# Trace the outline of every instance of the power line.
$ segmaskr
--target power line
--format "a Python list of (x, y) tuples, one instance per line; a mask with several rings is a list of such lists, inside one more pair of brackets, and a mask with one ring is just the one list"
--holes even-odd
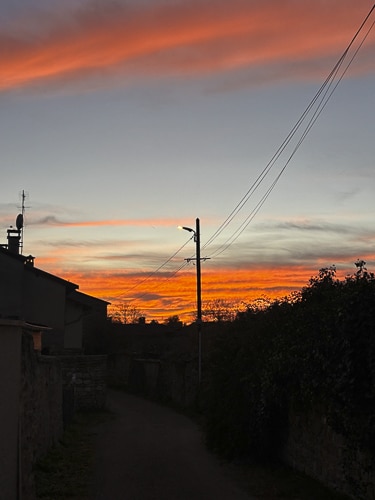
[[(133, 290), (137, 288), (154, 276), (157, 273), (164, 267), (190, 242), (193, 237), (190, 237), (184, 244), (156, 269), (147, 275), (145, 278), (138, 282), (132, 287), (127, 290), (127, 291), (117, 295), (115, 298), (119, 298), (123, 296), (127, 295)], [(179, 269), (173, 273), (171, 277), (173, 277), (179, 270)]]
[[(202, 250), (210, 246), (231, 223), (262, 184), (274, 166), (291, 142), (309, 115), (313, 112), (298, 141), (284, 165), (261, 198), (245, 219), (226, 241), (209, 256), (214, 257), (223, 253), (237, 240), (257, 214), (273, 190), (297, 151), (300, 147), (325, 107), (367, 38), (375, 23), (373, 22), (333, 87), (335, 80), (350, 50), (375, 8), (375, 3), (347, 47), (321, 86), (281, 145), (241, 199), (229, 215), (202, 247)], [(127, 295), (132, 291), (150, 279), (171, 261), (189, 242), (194, 237), (191, 237), (170, 257), (161, 265), (142, 280), (126, 291), (118, 295), (117, 298)], [(166, 278), (167, 281), (172, 278), (179, 272), (188, 265), (188, 259)], [(150, 292), (145, 292), (136, 298), (141, 298)], [(133, 298), (128, 301), (136, 300)]]
[(240, 201), (225, 220), (213, 234), (202, 248), (206, 248), (211, 245), (214, 241), (234, 219), (242, 209), (262, 183), (293, 138), (307, 117), (313, 109), (316, 103), (318, 104), (301, 136), (288, 159), (281, 170), (265, 193), (247, 217), (228, 239), (210, 257), (220, 255), (235, 242), (253, 219), (265, 202), (293, 157), (303, 142), (325, 107), (353, 61), (366, 39), (374, 25), (375, 20), (371, 25), (364, 37), (355, 51), (349, 62), (331, 91), (330, 90), (338, 74), (340, 69), (352, 46), (375, 8), (375, 3), (372, 8), (340, 58), (337, 62), (320, 88), (286, 138), (263, 170)]

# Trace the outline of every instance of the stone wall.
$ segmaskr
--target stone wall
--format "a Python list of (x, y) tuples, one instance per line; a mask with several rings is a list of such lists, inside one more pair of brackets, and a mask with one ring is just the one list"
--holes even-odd
[(197, 395), (197, 360), (183, 357), (167, 357), (160, 359), (156, 359), (140, 358), (133, 354), (124, 353), (115, 353), (108, 356), (108, 380), (111, 385), (125, 388), (132, 392), (151, 398), (173, 403), (182, 407), (188, 407), (194, 405)]
[(34, 483), (32, 469), (34, 465), (62, 435), (63, 429), (62, 406), (62, 380), (60, 363), (56, 359), (42, 356), (35, 352), (31, 335), (24, 331), (22, 338), (21, 392), (20, 397), (19, 434), (19, 465), (21, 474), (21, 483), (20, 488), (23, 500), (34, 500)]
[(170, 359), (161, 364), (161, 369), (159, 374), (158, 385), (160, 393), (163, 399), (174, 403), (181, 407), (186, 408), (192, 407), (196, 404), (198, 393), (198, 381), (197, 358), (190, 359)]
[(34, 480), (32, 469), (35, 464), (62, 436), (64, 424), (68, 424), (76, 411), (104, 408), (106, 397), (106, 356), (43, 356), (34, 351), (32, 337), (25, 333), (22, 338), (22, 365), (20, 419), (20, 463), (22, 500), (34, 500), (35, 494)]
[(65, 399), (69, 399), (74, 408), (65, 408), (65, 414), (72, 414), (76, 411), (80, 411), (100, 409), (104, 408), (106, 401), (107, 356), (103, 355), (94, 355), (90, 356), (80, 355), (74, 355), (72, 356), (59, 356), (59, 360), (62, 368), (64, 395)]
[(117, 353), (113, 353), (108, 355), (107, 362), (107, 379), (109, 384), (114, 387), (119, 387), (128, 388), (129, 384), (131, 367), (133, 356), (126, 352), (119, 352)]
[(0, 462), (0, 498), (5, 500), (35, 500), (35, 491), (33, 468), (38, 461), (62, 437), (64, 424), (68, 421), (67, 416), (71, 418), (75, 411), (104, 408), (106, 396), (106, 356), (67, 356), (61, 357), (45, 356), (35, 350), (33, 339), (36, 328), (21, 321), (0, 318), (0, 393), (4, 404), (0, 406), (0, 441), (1, 445)]
[(354, 449), (342, 436), (336, 433), (328, 424), (324, 408), (315, 408), (313, 412), (303, 412), (292, 409), (289, 413), (289, 424), (288, 435), (282, 459), (288, 464), (294, 468), (301, 471), (340, 492), (348, 495), (356, 500), (375, 500), (375, 465), (373, 459), (364, 453)]

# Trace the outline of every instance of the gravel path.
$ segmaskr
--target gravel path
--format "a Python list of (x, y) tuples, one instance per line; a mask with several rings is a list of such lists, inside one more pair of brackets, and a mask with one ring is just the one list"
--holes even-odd
[(97, 426), (95, 476), (91, 498), (97, 500), (251, 500), (250, 496), (241, 489), (230, 474), (228, 468), (206, 450), (199, 427), (187, 417), (162, 406), (122, 392), (109, 391), (108, 400), (108, 407), (115, 417)]

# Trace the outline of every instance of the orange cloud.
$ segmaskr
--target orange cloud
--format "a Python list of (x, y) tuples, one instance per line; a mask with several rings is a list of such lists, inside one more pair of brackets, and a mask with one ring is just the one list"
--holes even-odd
[[(76, 272), (62, 273), (58, 274), (75, 283), (79, 284), (80, 290), (108, 301), (115, 307), (119, 304), (129, 302), (143, 312), (148, 320), (154, 319), (161, 320), (176, 314), (185, 321), (193, 321), (196, 309), (196, 282), (195, 267), (187, 271), (178, 273), (174, 276), (161, 276), (157, 274), (150, 279), (142, 273), (125, 273), (121, 274), (111, 271)], [(204, 270), (202, 274), (202, 293), (203, 309), (206, 302), (217, 298), (240, 302), (248, 303), (260, 297), (279, 298), (289, 295), (293, 291), (299, 290), (308, 283), (311, 276), (316, 275), (318, 270), (300, 266), (295, 266), (290, 268), (277, 268), (247, 269), (235, 272), (230, 269), (223, 269), (215, 271)]]
[[(239, 68), (271, 66), (274, 62), (284, 64), (311, 61), (313, 69), (305, 68), (307, 72), (315, 71), (319, 60), (340, 55), (369, 10), (368, 0), (332, 0), (328, 3), (309, 0), (303, 2), (270, 0), (260, 1), (233, 0), (229, 2), (222, 0), (210, 1), (186, 0), (167, 5), (154, 3), (135, 7), (98, 1), (69, 15), (55, 16), (48, 20), (46, 15), (42, 16), (39, 35), (35, 35), (37, 20), (30, 18), (29, 35), (26, 20), (22, 22), (22, 35), (0, 32), (0, 50), (2, 57), (0, 72), (0, 88), (9, 89), (38, 82), (69, 78), (75, 79), (94, 73), (125, 71), (128, 75), (200, 74), (215, 71), (228, 71)], [(374, 71), (373, 59), (368, 59), (364, 71)]]
[[(192, 265), (177, 272), (165, 270), (152, 273), (135, 268), (123, 268), (116, 267), (109, 269), (106, 264), (91, 266), (91, 258), (80, 258), (75, 262), (75, 247), (65, 249), (63, 254), (60, 248), (53, 252), (49, 252), (48, 256), (37, 258), (36, 266), (79, 285), (81, 291), (110, 302), (114, 308), (119, 304), (129, 302), (144, 313), (148, 321), (152, 319), (162, 320), (176, 314), (185, 321), (189, 322), (194, 318), (196, 307), (196, 268)], [(231, 265), (221, 265), (210, 261), (202, 265), (202, 295), (203, 305), (213, 299), (224, 299), (247, 304), (260, 297), (280, 298), (300, 289), (306, 285), (311, 277), (317, 275), (320, 268), (335, 263), (339, 265), (338, 278), (343, 279), (346, 275), (356, 272), (353, 264), (358, 257), (353, 248), (351, 253), (331, 255), (327, 258), (318, 257), (302, 260), (300, 264), (293, 262), (278, 262), (272, 265), (270, 261), (239, 264), (235, 259)], [(368, 263), (369, 271), (373, 271), (375, 256), (373, 252), (363, 252), (359, 255)]]

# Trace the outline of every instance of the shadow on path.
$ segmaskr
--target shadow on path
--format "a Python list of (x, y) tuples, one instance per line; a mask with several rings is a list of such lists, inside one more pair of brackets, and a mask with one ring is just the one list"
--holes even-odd
[(252, 500), (230, 476), (226, 466), (206, 450), (199, 427), (187, 417), (155, 403), (122, 392), (108, 391), (108, 408), (115, 417), (97, 426), (95, 474), (91, 498), (97, 500), (240, 500)]

